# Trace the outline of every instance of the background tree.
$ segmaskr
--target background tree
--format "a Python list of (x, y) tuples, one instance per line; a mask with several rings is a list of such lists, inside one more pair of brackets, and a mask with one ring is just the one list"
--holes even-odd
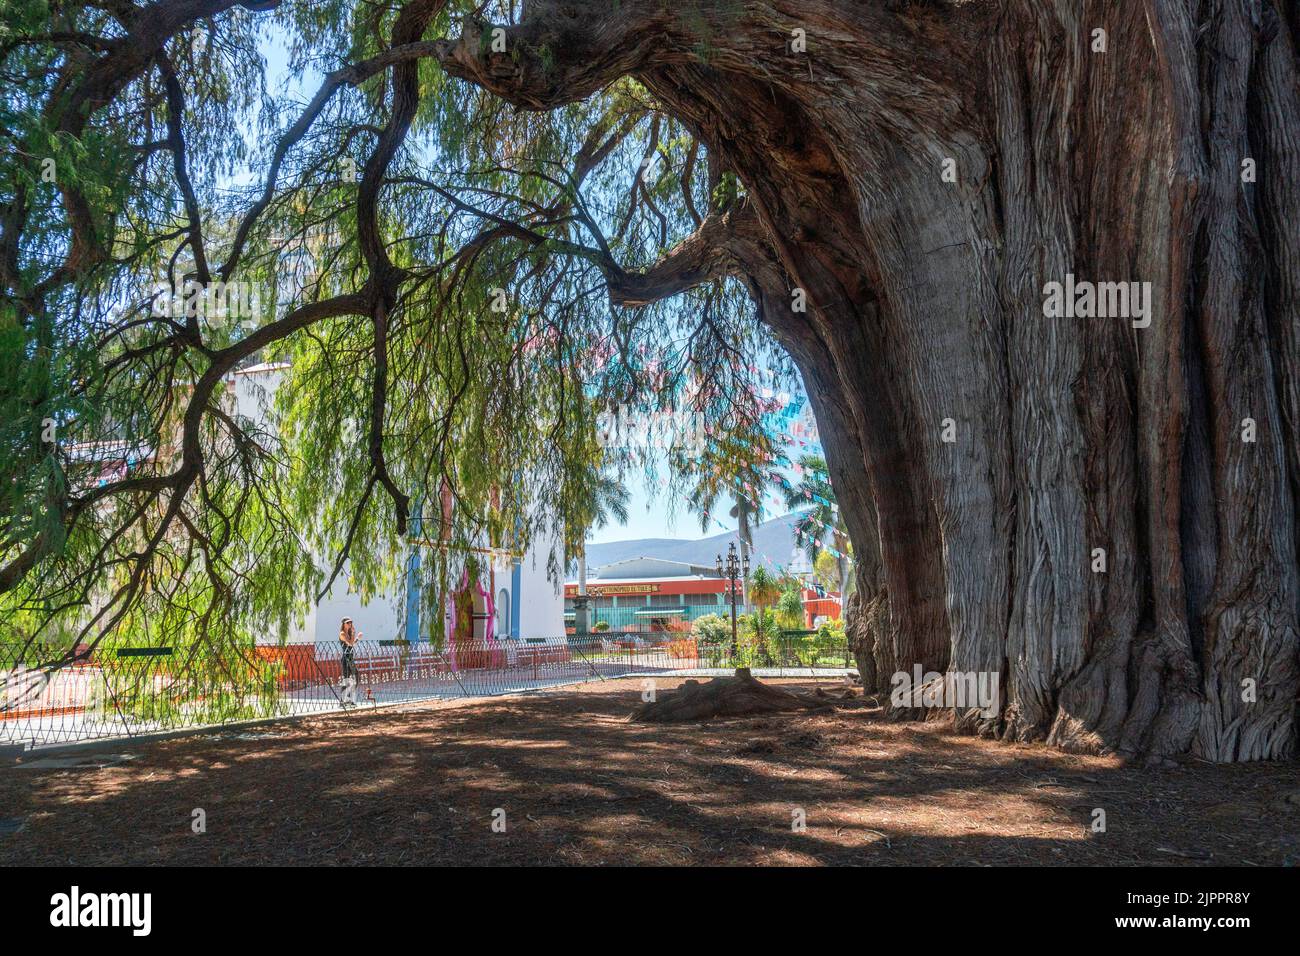
[(817, 557), (814, 563), (814, 575), (817, 581), (828, 591), (832, 591), (841, 585), (841, 563), (829, 553), (823, 550)]
[(846, 600), (849, 588), (851, 568), (849, 534), (844, 527), (824, 459), (819, 456), (805, 455), (799, 459), (800, 470), (799, 481), (793, 485), (782, 481), (774, 482), (782, 495), (787, 507), (799, 512), (794, 527), (797, 540), (803, 545), (815, 572), (820, 558), (824, 553), (835, 563), (836, 575), (832, 583), (825, 585), (828, 589), (838, 591), (842, 601)]
[(761, 616), (766, 609), (777, 602), (781, 594), (781, 587), (778, 579), (761, 564), (754, 568), (749, 577), (749, 593), (751, 601)]
[[(708, 532), (716, 522), (720, 496), (729, 496), (734, 503), (728, 515), (736, 520), (741, 560), (753, 561), (753, 527), (763, 520), (763, 491), (767, 484), (766, 475), (776, 457), (771, 436), (763, 431), (740, 433), (741, 437), (720, 441), (710, 446), (700, 458), (688, 466), (694, 473), (693, 483), (687, 492), (688, 505), (700, 519), (702, 530)], [(741, 581), (743, 605), (748, 606), (752, 600), (749, 579)], [(758, 422), (750, 422), (753, 427), (758, 428)]]
[(792, 586), (782, 591), (777, 602), (778, 624), (783, 628), (790, 630), (802, 629), (805, 625), (802, 596), (801, 592), (797, 586)]
[[(591, 490), (582, 496), (583, 514), (573, 528), (574, 534), (569, 540), (566, 550), (566, 565), (577, 562), (577, 592), (579, 596), (587, 596), (587, 577), (586, 540), (592, 530), (605, 527), (611, 520), (623, 525), (629, 519), (627, 506), (630, 496), (625, 486), (616, 477), (597, 471)], [(589, 609), (583, 603), (575, 616), (575, 629), (579, 635), (588, 632)]]

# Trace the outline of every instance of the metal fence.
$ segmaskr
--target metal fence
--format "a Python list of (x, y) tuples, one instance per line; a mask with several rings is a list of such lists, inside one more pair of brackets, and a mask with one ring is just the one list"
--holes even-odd
[[(688, 630), (691, 623), (701, 617), (714, 614), (729, 620), (730, 606), (714, 602), (705, 604), (697, 603), (673, 602), (663, 605), (649, 605), (642, 603), (621, 603), (613, 606), (612, 601), (627, 601), (619, 598), (594, 598), (588, 609), (588, 622), (590, 627), (609, 633), (628, 633), (647, 634), (671, 632), (684, 626)], [(570, 601), (565, 606), (565, 624), (571, 631), (577, 624), (577, 614)]]
[[(102, 648), (79, 657), (75, 663), (51, 669), (29, 650), (21, 654), (0, 644), (0, 746), (42, 747), (102, 738), (128, 737), (191, 728), (216, 727), (237, 721), (330, 712), (350, 706), (344, 695), (342, 645), (331, 643), (243, 647), (217, 655), (167, 648)], [(474, 641), (437, 648), (429, 644), (400, 641), (359, 642), (354, 650), (357, 709), (422, 700), (485, 696), (629, 676), (708, 675), (746, 666), (778, 676), (839, 675), (853, 665), (846, 643), (813, 632), (787, 632), (755, 646), (706, 645), (686, 634), (597, 634), (543, 639)]]
[[(730, 621), (731, 610), (730, 605), (716, 602), (702, 603), (669, 600), (656, 604), (626, 603), (627, 598), (593, 598), (587, 610), (587, 626), (592, 633), (615, 634), (660, 634), (689, 633), (697, 620), (706, 617), (717, 617), (725, 624)], [(578, 634), (578, 613), (570, 598), (566, 601), (564, 615), (566, 632), (571, 635)], [(739, 607), (738, 612), (741, 619), (753, 617), (753, 608)], [(834, 605), (834, 601), (817, 602)], [(621, 602), (615, 606), (612, 601)]]

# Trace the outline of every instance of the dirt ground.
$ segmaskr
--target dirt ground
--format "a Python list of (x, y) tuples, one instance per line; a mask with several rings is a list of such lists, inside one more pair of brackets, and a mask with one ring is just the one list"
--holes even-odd
[[(362, 716), (350, 714), (121, 747), (132, 759), (95, 768), (0, 768), (0, 864), (667, 864), (678, 865), (1135, 864), (1300, 865), (1300, 765), (1292, 763), (1221, 767), (1190, 761), (1164, 771), (1125, 768), (1114, 758), (1066, 756), (1041, 747), (1002, 744), (953, 735), (940, 725), (890, 724), (863, 701), (835, 711), (674, 726), (629, 724), (624, 718), (641, 701), (642, 679), (585, 685), (522, 696), (438, 703)], [(1090, 832), (1096, 808), (1105, 811), (1105, 832)], [(192, 832), (196, 809), (204, 810), (206, 833)], [(814, 682), (776, 681), (808, 691)], [(659, 678), (660, 692), (680, 682)]]

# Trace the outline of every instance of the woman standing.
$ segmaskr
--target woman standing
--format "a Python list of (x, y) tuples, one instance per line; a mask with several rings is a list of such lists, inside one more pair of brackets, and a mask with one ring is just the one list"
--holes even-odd
[(343, 618), (339, 635), (339, 640), (343, 646), (342, 653), (342, 691), (341, 702), (345, 707), (349, 704), (356, 706), (356, 691), (358, 672), (355, 662), (355, 646), (362, 635), (356, 631), (351, 618)]

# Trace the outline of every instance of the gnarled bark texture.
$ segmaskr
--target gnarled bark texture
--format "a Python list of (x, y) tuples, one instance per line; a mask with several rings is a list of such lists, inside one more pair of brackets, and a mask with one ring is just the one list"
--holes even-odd
[[(1298, 0), (705, 0), (683, 3), (530, 2), (504, 53), (492, 53), (473, 24), (437, 52), (446, 69), (529, 109), (550, 109), (632, 74), (698, 134), (747, 187), (741, 206), (705, 221), (710, 241), (685, 243), (647, 273), (610, 282), (615, 301), (646, 301), (723, 270), (748, 277), (766, 321), (800, 364), (818, 416), (832, 475), (858, 555), (859, 619), (852, 624), (869, 690), (889, 690), (892, 675), (913, 669), (1001, 674), (1000, 716), (958, 707), (957, 720), (968, 729), (1068, 747), (1159, 756), (1191, 751), (1217, 761), (1279, 758), (1293, 753), (1298, 680), (1296, 492), (1300, 485), (1300, 109), (1297, 105)], [(1045, 289), (1072, 276), (1079, 282), (1149, 282), (1150, 317), (1048, 318)], [(792, 311), (794, 287), (807, 293), (807, 312)], [(804, 30), (806, 53), (791, 49), (793, 30)]]

